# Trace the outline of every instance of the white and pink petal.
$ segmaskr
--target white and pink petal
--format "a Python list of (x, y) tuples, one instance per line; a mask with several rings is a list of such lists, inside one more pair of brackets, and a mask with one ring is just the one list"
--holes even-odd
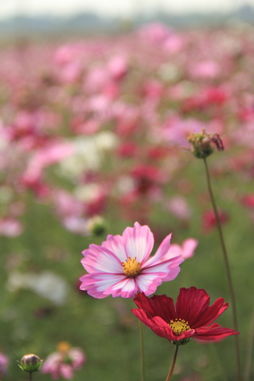
[(108, 291), (112, 296), (113, 297), (131, 298), (133, 297), (137, 294), (138, 290), (136, 283), (136, 279), (134, 278), (125, 278), (118, 283), (113, 285)]
[(134, 227), (129, 227), (124, 230), (123, 235), (124, 244), (127, 257), (134, 258), (141, 263), (145, 261), (149, 256), (153, 248), (154, 244), (154, 238), (152, 233), (149, 227), (145, 225), (141, 226), (138, 222), (135, 222)]
[(173, 259), (156, 264), (152, 266), (146, 267), (142, 270), (142, 274), (160, 274), (158, 275), (162, 280), (163, 281), (167, 281), (172, 280), (176, 278), (180, 271), (180, 267), (179, 264), (183, 261), (182, 257), (178, 257)]
[(88, 249), (83, 251), (84, 258), (82, 258), (81, 262), (84, 268), (90, 273), (99, 272), (112, 273), (116, 273), (118, 274), (123, 272), (121, 261), (110, 251), (104, 247), (92, 244)]
[(182, 245), (182, 255), (184, 258), (185, 259), (192, 257), (194, 254), (194, 252), (198, 244), (198, 241), (196, 239), (190, 238), (184, 241)]
[(103, 242), (101, 246), (106, 248), (112, 252), (121, 262), (123, 262), (127, 259), (127, 255), (125, 249), (124, 241), (122, 236), (118, 235), (108, 235), (106, 241)]
[(159, 285), (162, 283), (163, 279), (163, 273), (158, 272), (156, 273), (150, 273), (146, 272), (148, 273), (143, 273), (141, 274), (135, 279), (137, 287), (139, 292), (143, 292), (146, 295), (150, 295), (154, 293)]
[(81, 277), (80, 280), (81, 281), (80, 290), (87, 291), (88, 294), (93, 297), (98, 298), (104, 298), (111, 294), (111, 287), (125, 279), (124, 275), (109, 274), (101, 273), (93, 273), (91, 274), (87, 274)]
[(146, 261), (145, 265), (148, 266), (152, 265), (160, 261), (164, 260), (164, 257), (167, 253), (170, 248), (170, 245), (172, 234), (170, 234), (166, 236), (160, 245), (155, 254)]

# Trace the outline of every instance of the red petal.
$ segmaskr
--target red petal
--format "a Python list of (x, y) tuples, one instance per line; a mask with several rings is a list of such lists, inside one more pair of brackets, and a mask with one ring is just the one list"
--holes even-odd
[(175, 319), (176, 318), (176, 314), (173, 300), (165, 295), (154, 295), (154, 296), (150, 298), (146, 297), (143, 293), (139, 293), (134, 299), (134, 301), (138, 307), (144, 310), (148, 317), (160, 316), (167, 324), (169, 323), (171, 319)]
[(198, 289), (194, 287), (189, 288), (181, 288), (176, 304), (176, 311), (177, 317), (185, 320), (189, 323), (192, 328), (197, 319), (205, 313), (209, 305), (210, 298), (206, 291), (202, 289)]
[(231, 335), (236, 335), (240, 333), (232, 329), (226, 328), (223, 327), (218, 324), (214, 324), (208, 327), (203, 327), (196, 329), (193, 338), (199, 341), (207, 341), (214, 342), (222, 340), (227, 337)]
[(200, 327), (211, 323), (221, 315), (228, 307), (228, 303), (225, 303), (223, 298), (218, 298), (212, 305), (208, 307), (206, 311), (198, 316), (195, 322), (193, 322), (192, 328)]
[(150, 318), (146, 315), (145, 311), (141, 309), (132, 309), (132, 313), (137, 317), (146, 325), (155, 332), (158, 336), (163, 337), (171, 341), (171, 340), (175, 340), (175, 336), (172, 332), (170, 326), (161, 318), (159, 316), (155, 316)]

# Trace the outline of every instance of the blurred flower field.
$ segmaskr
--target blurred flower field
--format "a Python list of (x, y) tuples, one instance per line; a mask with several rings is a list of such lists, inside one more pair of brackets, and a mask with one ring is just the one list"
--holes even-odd
[[(15, 363), (26, 353), (35, 353), (43, 359), (60, 347), (67, 351), (80, 349), (86, 354), (78, 358), (73, 380), (112, 380), (131, 381), (139, 379), (139, 352), (137, 320), (130, 310), (136, 305), (129, 299), (108, 297), (99, 301), (79, 289), (84, 270), (80, 263), (82, 251), (91, 243), (101, 244), (108, 234), (120, 234), (135, 222), (149, 225), (154, 234), (156, 250), (164, 237), (172, 232), (172, 244), (182, 245), (189, 238), (197, 240), (198, 245), (192, 256), (181, 265), (181, 272), (175, 280), (163, 283), (158, 291), (175, 298), (180, 287), (205, 288), (213, 300), (220, 297), (230, 300), (216, 227), (216, 220), (210, 203), (202, 160), (195, 158), (188, 139), (191, 134), (206, 132), (212, 136), (220, 136), (226, 149), (221, 152), (215, 151), (208, 159), (222, 226), (227, 244), (236, 294), (240, 336), (242, 370), (244, 381), (253, 380), (254, 370), (251, 366), (254, 327), (254, 310), (252, 304), (253, 277), (254, 171), (254, 37), (252, 27), (209, 28), (175, 31), (157, 22), (118, 36), (95, 36), (64, 42), (19, 42), (1, 47), (0, 79), (0, 217), (1, 267), (0, 352), (9, 358), (9, 367), (4, 360), (0, 370), (4, 380), (26, 379)], [(181, 381), (235, 380), (233, 337), (219, 343), (199, 344), (192, 342), (184, 347), (177, 363), (174, 380)], [(145, 349), (146, 381), (164, 380), (172, 346), (145, 328)], [(228, 309), (219, 320), (221, 324), (232, 328), (231, 313)], [(38, 380), (50, 380), (51, 376), (40, 372), (33, 377)]]

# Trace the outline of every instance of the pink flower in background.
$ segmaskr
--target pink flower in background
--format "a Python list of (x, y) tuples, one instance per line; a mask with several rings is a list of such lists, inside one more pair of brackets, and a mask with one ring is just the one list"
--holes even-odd
[(0, 219), (0, 235), (6, 236), (9, 237), (14, 237), (18, 236), (22, 233), (23, 229), (21, 222), (14, 218), (10, 217), (8, 217)]
[(120, 80), (124, 78), (128, 71), (128, 63), (126, 57), (122, 55), (118, 55), (111, 58), (109, 62), (108, 61), (107, 70), (109, 71), (109, 75), (115, 80)]
[(31, 179), (29, 178), (36, 179), (40, 177), (44, 168), (45, 168), (59, 162), (67, 157), (71, 156), (73, 153), (73, 147), (71, 143), (58, 140), (56, 140), (47, 145), (43, 147), (38, 149), (32, 156), (29, 161), (26, 169), (23, 175), (24, 179)]
[(81, 78), (82, 68), (81, 63), (73, 61), (75, 62), (71, 62), (63, 67), (59, 71), (59, 75), (61, 82), (63, 82), (65, 84), (70, 84), (74, 83)]
[(168, 202), (166, 206), (168, 210), (178, 218), (181, 220), (186, 220), (190, 219), (191, 215), (191, 210), (188, 204), (186, 199), (180, 196), (173, 196)]
[(162, 23), (156, 22), (149, 24), (141, 27), (139, 31), (140, 36), (150, 43), (154, 43), (157, 44), (162, 43), (169, 38), (172, 33), (172, 30)]
[(165, 180), (164, 174), (162, 172), (159, 168), (153, 165), (145, 164), (140, 164), (142, 165), (137, 165), (131, 170), (131, 174), (135, 182), (137, 192), (142, 195), (146, 194), (158, 187), (158, 185), (164, 182)]
[(117, 155), (123, 158), (131, 158), (135, 156), (137, 154), (138, 150), (138, 145), (132, 142), (122, 142), (124, 143), (120, 144), (117, 150)]
[(216, 61), (210, 60), (203, 60), (205, 61), (195, 62), (190, 68), (190, 74), (195, 78), (209, 79), (213, 79), (217, 77), (220, 73), (220, 66)]
[(67, 65), (74, 60), (74, 61), (77, 59), (78, 55), (78, 48), (76, 44), (65, 44), (63, 45), (58, 47), (55, 52), (54, 55), (54, 60), (56, 64), (60, 66), (68, 64)]
[(2, 379), (2, 377), (6, 374), (8, 367), (9, 363), (9, 359), (8, 358), (4, 353), (0, 352), (0, 379)]
[[(216, 218), (213, 211), (211, 210), (209, 210), (204, 213), (202, 217), (202, 222), (204, 230), (208, 232), (209, 231), (216, 227), (217, 224), (216, 219)], [(219, 214), (220, 222), (223, 224), (229, 221), (229, 215), (226, 213), (222, 211), (220, 211)]]
[(149, 99), (155, 99), (153, 100), (160, 99), (163, 95), (164, 88), (163, 85), (159, 81), (155, 80), (149, 80), (145, 82), (143, 86), (142, 93), (143, 96)]
[(60, 342), (57, 347), (57, 351), (49, 355), (44, 362), (41, 369), (42, 373), (47, 373), (51, 375), (52, 379), (56, 380), (61, 378), (68, 379), (72, 379), (75, 371), (82, 367), (85, 362), (86, 358), (84, 353), (81, 348), (76, 348), (72, 347), (66, 342)]
[(174, 54), (178, 53), (182, 50), (184, 49), (185, 42), (183, 36), (174, 32), (171, 32), (170, 36), (168, 36), (164, 42), (163, 47), (164, 51), (170, 54)]
[(183, 241), (182, 245), (174, 244), (171, 245), (169, 250), (167, 252), (164, 257), (164, 261), (166, 259), (174, 258), (176, 256), (181, 256), (183, 259), (184, 260), (189, 258), (193, 256), (195, 250), (198, 245), (198, 241), (196, 239), (190, 238)]
[(241, 199), (242, 204), (248, 208), (254, 208), (254, 194), (250, 194), (248, 195), (244, 195), (246, 196), (242, 197), (242, 201)]
[[(121, 213), (121, 217), (146, 223), (157, 206), (170, 211), (179, 221), (171, 221), (179, 227), (188, 226), (193, 211), (188, 198), (192, 191), (187, 182), (171, 187), (170, 200), (167, 194), (169, 181), (182, 178), (182, 172), (189, 163), (182, 149), (191, 149), (187, 139), (191, 133), (199, 133), (205, 128), (208, 134), (219, 134), (225, 138), (227, 147), (238, 146), (234, 154), (215, 164), (215, 171), (222, 173), (230, 169), (248, 178), (253, 177), (254, 95), (250, 88), (252, 69), (248, 62), (251, 58), (247, 32), (237, 35), (232, 31), (203, 31), (202, 35), (196, 31), (177, 31), (161, 23), (145, 24), (135, 32), (105, 38), (95, 37), (58, 44), (50, 42), (42, 46), (30, 43), (20, 49), (14, 46), (3, 50), (0, 68), (0, 75), (3, 80), (3, 96), (6, 102), (1, 102), (0, 139), (0, 167), (2, 175), (0, 190), (0, 234), (16, 237), (23, 228), (17, 218), (29, 211), (31, 199), (41, 202), (51, 209), (65, 228), (75, 233), (84, 234), (87, 218), (97, 214), (107, 213), (109, 202)], [(88, 197), (81, 195), (80, 189), (87, 187), (86, 177), (92, 171), (96, 174), (95, 185), (102, 190)], [(247, 206), (254, 204), (251, 195), (241, 198), (235, 194), (235, 201)], [(115, 143), (106, 149), (101, 135), (110, 133)], [(25, 209), (17, 217), (13, 203), (24, 202)], [(70, 202), (57, 195), (59, 185), (70, 197)], [(209, 229), (215, 222), (207, 215), (204, 224)], [(5, 197), (4, 183), (10, 190)]]
[(133, 227), (127, 227), (124, 231), (122, 235), (109, 235), (106, 240), (100, 246), (93, 244), (87, 249), (82, 252), (84, 257), (81, 262), (88, 274), (81, 276), (81, 282), (80, 289), (87, 292), (90, 295), (96, 298), (104, 298), (110, 295), (114, 297), (132, 298), (139, 292), (143, 292), (147, 295), (154, 293), (159, 285), (164, 281), (169, 281), (175, 279), (180, 270), (179, 266), (183, 261), (182, 254), (171, 255), (170, 258), (165, 258), (170, 249), (171, 233), (165, 238), (154, 255), (150, 256), (152, 250), (154, 245), (154, 237), (149, 227), (145, 225), (141, 226), (137, 221)]

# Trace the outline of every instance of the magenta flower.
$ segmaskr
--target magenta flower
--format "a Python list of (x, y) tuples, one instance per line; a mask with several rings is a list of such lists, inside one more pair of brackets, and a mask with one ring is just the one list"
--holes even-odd
[(100, 246), (93, 244), (87, 249), (82, 252), (84, 257), (81, 262), (88, 273), (80, 278), (81, 283), (80, 289), (86, 291), (90, 295), (96, 298), (103, 298), (111, 295), (115, 297), (132, 298), (139, 292), (149, 295), (155, 292), (158, 286), (164, 281), (169, 281), (175, 279), (180, 270), (179, 265), (183, 262), (184, 258), (178, 254), (165, 258), (170, 248), (171, 233), (163, 241), (154, 255), (150, 256), (152, 250), (154, 245), (154, 237), (149, 227), (145, 225), (141, 226), (137, 221), (133, 227), (127, 227), (124, 231), (122, 235), (109, 235), (106, 240)]

